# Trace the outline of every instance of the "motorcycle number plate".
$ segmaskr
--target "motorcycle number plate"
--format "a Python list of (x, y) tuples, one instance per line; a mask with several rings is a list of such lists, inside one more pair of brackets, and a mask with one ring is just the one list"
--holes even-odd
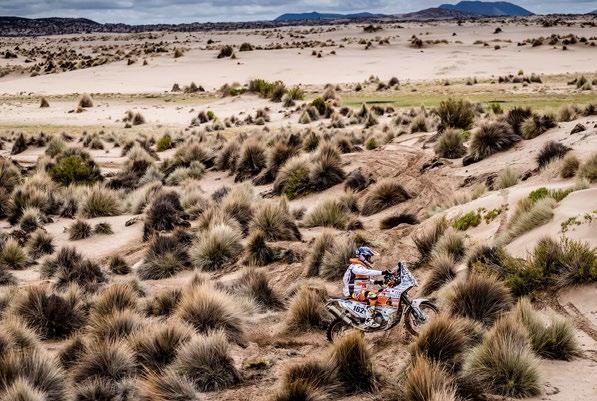
[(364, 307), (360, 305), (354, 305), (353, 308), (354, 311), (359, 314), (364, 314), (366, 311), (365, 307)]

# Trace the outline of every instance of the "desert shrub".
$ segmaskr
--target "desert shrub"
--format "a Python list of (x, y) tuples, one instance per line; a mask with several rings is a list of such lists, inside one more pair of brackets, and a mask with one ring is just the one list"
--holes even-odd
[(528, 334), (522, 325), (511, 318), (501, 318), (485, 338), (483, 342), (469, 354), (464, 365), (464, 375), (471, 378), (489, 393), (515, 397), (526, 397), (537, 395), (540, 391), (539, 374), (537, 370), (536, 361), (528, 344)]
[(495, 153), (507, 150), (521, 139), (513, 130), (509, 124), (501, 121), (495, 121), (493, 122), (485, 122), (480, 125), (474, 133), (470, 141), (469, 150), (470, 157), (475, 161), (481, 160)]
[(165, 183), (169, 185), (180, 185), (183, 181), (192, 179), (193, 180), (198, 180), (202, 178), (204, 174), (205, 170), (201, 162), (197, 161), (192, 161), (188, 167), (178, 167), (173, 171), (166, 177)]
[(169, 289), (163, 290), (155, 294), (152, 298), (148, 299), (143, 308), (147, 316), (168, 317), (174, 312), (182, 296), (182, 291), (178, 288)]
[(376, 389), (378, 383), (377, 376), (373, 367), (373, 361), (364, 339), (360, 333), (355, 331), (338, 339), (332, 346), (330, 352), (330, 365), (334, 372), (336, 380), (341, 384), (342, 390), (348, 393), (368, 392)]
[(563, 103), (558, 110), (558, 114), (557, 115), (558, 121), (566, 122), (575, 119), (577, 116), (577, 111), (578, 111), (577, 107), (573, 105), (564, 104)]
[(275, 261), (277, 256), (275, 250), (266, 243), (266, 235), (262, 231), (258, 230), (251, 233), (247, 239), (246, 249), (247, 255), (246, 261), (253, 266), (265, 266)]
[(447, 100), (441, 101), (438, 107), (437, 112), (440, 119), (440, 130), (443, 130), (447, 128), (457, 128), (466, 130), (472, 126), (475, 116), (472, 104), (470, 102), (460, 99), (457, 100), (449, 97)]
[(322, 143), (318, 148), (317, 154), (314, 157), (309, 173), (309, 184), (312, 191), (321, 191), (326, 189), (343, 181), (345, 177), (345, 174), (342, 167), (342, 163), (340, 155), (336, 147), (328, 143)]
[(179, 226), (188, 227), (189, 223), (186, 221), (188, 217), (185, 213), (180, 201), (179, 195), (172, 190), (171, 192), (159, 192), (152, 201), (146, 212), (146, 216), (144, 224), (144, 239), (147, 240), (155, 231), (170, 231)]
[(57, 157), (56, 164), (49, 168), (48, 173), (51, 178), (55, 181), (66, 186), (72, 184), (91, 184), (102, 180), (101, 172), (89, 154), (85, 152), (73, 150), (71, 151), (67, 150)]
[(167, 236), (159, 235), (154, 237), (145, 255), (144, 260), (137, 270), (137, 273), (142, 280), (156, 280), (170, 277), (181, 271), (191, 267), (191, 262), (187, 251), (174, 236)]
[(169, 365), (175, 358), (181, 346), (191, 340), (194, 334), (193, 328), (175, 320), (162, 323), (153, 326), (148, 330), (136, 333), (130, 340), (131, 347), (134, 353), (138, 364), (144, 369), (150, 371), (159, 371)]
[(432, 258), (429, 264), (431, 269), (422, 287), (421, 291), (423, 295), (429, 295), (451, 281), (456, 277), (456, 267), (454, 259), (450, 256), (446, 254), (441, 254)]
[(27, 142), (23, 134), (24, 133), (20, 133), (18, 137), (15, 140), (11, 149), (10, 153), (11, 155), (15, 155), (24, 152), (28, 147)]
[(403, 389), (403, 393), (404, 399), (411, 401), (430, 401), (434, 400), (453, 401), (457, 400), (456, 393), (456, 389), (448, 373), (438, 364), (430, 361), (422, 357), (419, 357), (414, 360), (412, 367), (406, 376)]
[(399, 226), (400, 224), (413, 225), (418, 224), (419, 222), (415, 215), (408, 213), (400, 213), (402, 214), (392, 215), (385, 218), (380, 221), (380, 229), (387, 230)]
[(578, 170), (580, 165), (580, 161), (576, 155), (572, 153), (567, 153), (562, 160), (562, 165), (560, 171), (560, 176), (563, 178), (570, 178), (574, 177)]
[(50, 273), (57, 278), (55, 284), (57, 288), (61, 289), (66, 287), (72, 283), (76, 284), (84, 290), (92, 292), (96, 290), (99, 286), (107, 280), (106, 276), (99, 265), (87, 259), (83, 259), (73, 248), (62, 248), (57, 255), (55, 260), (49, 262), (42, 267), (46, 274)]
[(257, 175), (262, 169), (266, 168), (267, 162), (264, 148), (258, 141), (245, 141), (241, 147), (239, 153), (235, 168), (235, 181), (241, 181)]
[(128, 283), (115, 283), (103, 289), (96, 296), (91, 307), (91, 311), (96, 315), (106, 316), (118, 311), (131, 310), (136, 310), (138, 295), (132, 285)]
[(294, 87), (288, 89), (287, 94), (291, 100), (303, 100), (304, 98), (304, 90), (298, 86), (294, 86)]
[(156, 401), (199, 401), (199, 397), (197, 394), (192, 382), (187, 378), (179, 374), (172, 369), (167, 369), (162, 372), (148, 372), (138, 383), (139, 388), (142, 399)]
[(305, 262), (305, 272), (307, 277), (313, 277), (319, 275), (321, 263), (322, 263), (325, 252), (333, 247), (335, 240), (334, 234), (330, 231), (324, 230), (313, 242), (310, 248), (311, 250)]
[(283, 306), (282, 302), (279, 296), (270, 285), (266, 274), (261, 271), (253, 269), (247, 269), (234, 284), (232, 290), (235, 293), (245, 295), (257, 303), (262, 310), (273, 309), (281, 309)]
[(434, 146), (434, 150), (436, 155), (440, 157), (451, 159), (456, 159), (462, 157), (466, 153), (466, 149), (463, 144), (463, 138), (459, 131), (454, 129), (446, 129), (440, 136)]
[(92, 341), (87, 345), (86, 349), (72, 369), (73, 380), (78, 383), (91, 379), (103, 379), (114, 383), (132, 377), (136, 371), (135, 361), (133, 352), (127, 344), (121, 341), (110, 341), (106, 342), (102, 341)]
[(307, 193), (311, 190), (310, 185), (310, 180), (309, 176), (310, 172), (310, 166), (308, 160), (303, 157), (293, 157), (286, 162), (280, 169), (275, 179), (273, 189), (275, 193), (287, 195), (285, 196), (291, 200)]
[(53, 158), (57, 156), (63, 152), (67, 149), (67, 146), (64, 140), (59, 136), (56, 136), (50, 140), (46, 148), (45, 153), (47, 155)]
[(296, 332), (299, 333), (308, 330), (323, 329), (329, 320), (329, 314), (321, 302), (321, 295), (317, 290), (304, 286), (299, 289), (292, 299), (288, 308), (285, 321), (286, 330), (292, 333)]
[(443, 234), (449, 225), (447, 219), (442, 218), (435, 221), (432, 227), (421, 232), (413, 237), (413, 241), (420, 254), (419, 264), (422, 264), (429, 260), (433, 249), (436, 243)]
[(95, 234), (104, 235), (110, 235), (114, 233), (112, 227), (109, 223), (105, 222), (98, 222), (94, 227), (93, 231)]
[(364, 199), (361, 212), (364, 216), (370, 216), (390, 207), (410, 199), (410, 195), (406, 191), (403, 186), (396, 181), (391, 179), (386, 179), (375, 184), (369, 189), (367, 194)]
[(513, 186), (517, 184), (519, 179), (519, 173), (515, 170), (510, 167), (507, 167), (500, 171), (498, 175), (494, 186), (498, 189), (504, 189)]
[(597, 181), (597, 152), (593, 152), (588, 159), (583, 162), (578, 170), (577, 175), (578, 177), (587, 179), (591, 182)]
[(520, 127), (524, 121), (533, 115), (531, 108), (514, 107), (507, 112), (506, 118), (506, 122), (511, 126), (514, 133), (520, 136)]
[(558, 142), (553, 141), (549, 141), (545, 143), (536, 157), (537, 163), (540, 168), (545, 166), (555, 159), (560, 159), (564, 157), (567, 152), (571, 150), (570, 148)]
[(345, 183), (344, 189), (346, 190), (361, 191), (365, 189), (372, 183), (370, 177), (365, 176), (362, 172), (360, 168), (359, 168), (352, 171), (347, 177)]
[(176, 309), (175, 315), (184, 321), (192, 325), (199, 333), (207, 333), (212, 330), (223, 329), (229, 339), (240, 343), (244, 342), (245, 323), (236, 303), (229, 295), (219, 291), (207, 284), (199, 285), (184, 293)]
[(532, 139), (544, 133), (549, 129), (554, 127), (557, 125), (553, 116), (549, 114), (546, 114), (541, 116), (537, 115), (533, 115), (524, 121), (520, 127), (521, 135), (524, 139)]
[(303, 221), (306, 227), (316, 227), (320, 226), (327, 227), (333, 227), (339, 229), (345, 229), (349, 217), (345, 210), (340, 206), (336, 200), (332, 199), (327, 199), (316, 205), (305, 217)]
[(506, 240), (511, 240), (529, 231), (546, 223), (552, 219), (554, 214), (553, 210), (557, 203), (555, 199), (551, 197), (545, 197), (533, 203), (527, 210), (521, 211), (515, 210), (514, 214), (508, 224), (508, 228), (503, 238)]
[(465, 231), (470, 228), (478, 226), (481, 222), (481, 215), (476, 211), (470, 211), (454, 219), (452, 226), (456, 229), (461, 231)]
[(158, 152), (162, 152), (169, 149), (173, 147), (172, 138), (169, 134), (163, 134), (158, 140), (156, 144), (156, 149)]
[(116, 310), (110, 313), (104, 315), (100, 314), (92, 314), (89, 321), (88, 330), (94, 341), (106, 341), (110, 342), (127, 339), (144, 328), (145, 323), (140, 315), (128, 308), (123, 310)]
[(125, 275), (130, 273), (131, 269), (129, 265), (123, 258), (118, 255), (112, 255), (109, 259), (108, 263), (108, 267), (110, 271), (114, 274), (121, 275)]
[(243, 249), (241, 242), (240, 244), (241, 237), (239, 233), (231, 226), (224, 224), (217, 224), (212, 227), (198, 240), (193, 245), (190, 250), (191, 260), (194, 266), (206, 271), (213, 271), (234, 263), (238, 260)]
[(80, 98), (78, 102), (78, 106), (82, 108), (89, 108), (93, 107), (93, 101), (91, 97), (87, 94), (83, 94)]
[(15, 239), (10, 238), (2, 244), (0, 242), (0, 269), (5, 268), (16, 270), (21, 270), (25, 268), (29, 265), (29, 260), (27, 255), (24, 250)]
[(224, 45), (220, 50), (217, 56), (217, 58), (226, 58), (231, 57), (234, 53), (232, 46), (228, 45)]
[(320, 276), (329, 280), (336, 280), (341, 278), (344, 273), (349, 262), (350, 258), (354, 256), (354, 251), (356, 248), (354, 240), (346, 237), (345, 239), (337, 240), (331, 248), (327, 249), (324, 253), (320, 268)]
[(22, 214), (19, 220), (19, 226), (22, 231), (28, 234), (41, 227), (48, 220), (37, 207), (28, 207), (22, 211)]
[(508, 288), (499, 280), (494, 277), (473, 273), (465, 280), (459, 281), (454, 287), (452, 292), (449, 296), (447, 301), (448, 305), (448, 310), (455, 315), (473, 319), (482, 323), (487, 326), (491, 326), (500, 316), (511, 308), (512, 304), (512, 297)]
[(90, 237), (92, 233), (92, 229), (91, 225), (86, 222), (82, 220), (77, 220), (69, 226), (68, 231), (70, 240), (81, 240)]
[(266, 240), (271, 241), (296, 241), (301, 239), (301, 235), (291, 215), (285, 202), (262, 202), (256, 210), (254, 217), (249, 226), (249, 231), (261, 230), (266, 236)]
[(552, 359), (570, 360), (574, 357), (579, 355), (580, 349), (574, 334), (574, 329), (571, 323), (567, 320), (560, 318), (553, 318), (549, 324), (545, 323), (541, 316), (535, 310), (527, 298), (521, 298), (514, 309), (514, 315), (527, 329), (533, 350), (542, 357)]
[(460, 261), (464, 257), (466, 250), (464, 235), (454, 230), (449, 229), (444, 232), (442, 236), (438, 239), (433, 248), (433, 256), (445, 255), (449, 256), (456, 261)]
[(229, 346), (224, 333), (220, 331), (216, 331), (204, 336), (197, 336), (187, 343), (183, 345), (179, 351), (173, 366), (176, 371), (190, 379), (199, 391), (220, 391), (238, 383), (241, 379), (240, 373), (234, 365), (234, 360), (230, 355)]
[(81, 213), (83, 217), (92, 218), (97, 217), (114, 216), (119, 214), (121, 210), (119, 196), (118, 192), (96, 184), (96, 185), (90, 188), (81, 206)]

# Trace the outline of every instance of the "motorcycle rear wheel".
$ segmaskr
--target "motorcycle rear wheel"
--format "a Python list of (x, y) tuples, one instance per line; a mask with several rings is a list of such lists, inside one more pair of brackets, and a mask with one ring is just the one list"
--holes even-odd
[(346, 324), (343, 319), (337, 317), (327, 326), (327, 338), (330, 343), (332, 343), (339, 338), (345, 335), (350, 331), (352, 327)]
[(419, 308), (428, 316), (428, 320), (421, 325), (417, 323), (417, 320), (413, 313), (412, 307), (410, 308), (406, 316), (404, 316), (405, 320), (405, 326), (408, 332), (414, 336), (418, 336), (421, 331), (421, 329), (437, 316), (439, 312), (437, 307), (429, 301), (425, 301), (420, 304)]

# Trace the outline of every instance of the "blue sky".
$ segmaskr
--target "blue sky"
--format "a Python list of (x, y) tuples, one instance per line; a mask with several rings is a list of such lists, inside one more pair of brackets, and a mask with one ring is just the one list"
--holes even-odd
[[(241, 21), (270, 19), (287, 12), (319, 11), (324, 12), (354, 12), (367, 11), (394, 14), (416, 11), (425, 8), (438, 6), (442, 1), (424, 0), (90, 0), (0, 0), (0, 15), (32, 17), (64, 16), (71, 17), (86, 17), (101, 22), (121, 22), (134, 24), (151, 23), (167, 23), (219, 21)], [(521, 0), (513, 2), (536, 13), (584, 13), (597, 9), (597, 0), (568, 1), (564, 0)]]

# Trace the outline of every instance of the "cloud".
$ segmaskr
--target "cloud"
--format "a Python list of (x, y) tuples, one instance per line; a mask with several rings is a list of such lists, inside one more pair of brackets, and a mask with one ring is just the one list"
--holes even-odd
[[(409, 12), (439, 5), (440, 2), (432, 0), (277, 0), (91, 0), (12, 0), (0, 0), (0, 15), (13, 15), (29, 17), (65, 16), (74, 17), (86, 17), (102, 22), (123, 22), (135, 24), (150, 23), (168, 23), (218, 21), (233, 21), (271, 19), (282, 13), (315, 11), (330, 12), (353, 12), (366, 11), (388, 13), (398, 13)], [(545, 13), (554, 12), (587, 12), (597, 8), (597, 0), (549, 0), (545, 1), (535, 0), (524, 0), (516, 3), (535, 12)]]

